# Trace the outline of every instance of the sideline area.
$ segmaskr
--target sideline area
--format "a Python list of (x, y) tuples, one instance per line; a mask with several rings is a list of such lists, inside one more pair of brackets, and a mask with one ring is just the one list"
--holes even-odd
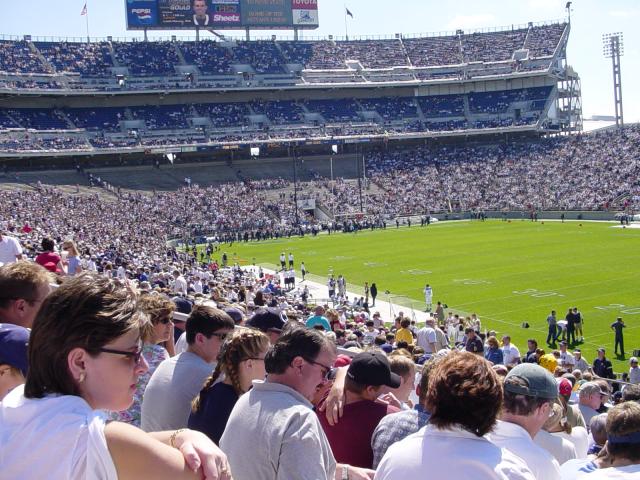
[[(416, 321), (417, 324), (424, 324), (429, 314), (424, 311), (425, 303), (405, 297), (400, 297), (411, 304), (409, 306), (389, 301), (394, 295), (386, 295), (381, 291), (376, 299), (375, 306), (369, 306), (371, 316), (374, 312), (379, 312), (381, 317), (384, 322), (393, 322), (396, 316), (402, 311), (409, 318)], [(333, 305), (328, 296), (328, 289), (327, 285), (315, 280), (311, 280), (310, 276), (316, 279), (320, 276), (307, 274), (305, 281), (296, 271), (296, 290), (302, 290), (305, 286), (308, 288), (311, 300), (319, 303)], [(280, 283), (284, 284), (282, 272), (277, 272), (273, 269), (261, 266), (262, 269), (265, 274), (276, 275), (280, 278)], [(349, 300), (363, 296), (362, 292), (357, 293), (347, 288), (346, 294)], [(244, 266), (243, 269), (253, 271), (257, 277), (260, 266)], [(435, 310), (436, 301), (431, 308)], [(383, 301), (381, 297), (388, 299)]]

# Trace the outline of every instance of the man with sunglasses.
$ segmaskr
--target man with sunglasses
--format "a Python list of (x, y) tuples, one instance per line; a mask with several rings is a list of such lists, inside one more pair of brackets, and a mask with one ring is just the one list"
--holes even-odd
[(194, 307), (186, 323), (186, 339), (188, 346), (186, 351), (164, 361), (159, 365), (149, 381), (143, 397), (141, 416), (141, 428), (147, 432), (171, 430), (186, 428), (193, 398), (197, 395), (214, 368), (220, 348), (226, 337), (235, 327), (234, 321), (227, 313), (214, 307), (202, 305)]
[[(334, 362), (336, 358), (335, 346), (318, 330), (296, 327), (280, 337), (265, 357), (265, 367), (268, 378), (264, 381), (254, 380), (252, 389), (241, 397), (234, 407), (220, 441), (220, 446), (227, 455), (235, 478), (257, 480), (298, 479), (330, 480), (341, 479), (362, 480), (373, 477), (374, 472), (346, 465), (337, 464), (326, 436), (315, 413), (311, 402), (317, 386), (328, 381), (332, 375)], [(258, 444), (259, 448), (250, 447)]]

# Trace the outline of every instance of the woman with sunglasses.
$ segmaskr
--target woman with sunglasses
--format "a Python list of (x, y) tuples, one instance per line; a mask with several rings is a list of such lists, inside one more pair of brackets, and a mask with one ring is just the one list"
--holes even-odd
[(117, 412), (111, 412), (109, 419), (132, 424), (137, 427), (141, 427), (141, 409), (144, 392), (151, 376), (161, 362), (170, 356), (162, 343), (172, 341), (172, 325), (171, 318), (176, 305), (164, 296), (153, 294), (148, 294), (141, 297), (138, 303), (140, 310), (149, 316), (150, 322), (147, 322), (142, 330), (142, 354), (148, 366), (147, 372), (141, 375), (137, 382), (132, 404), (128, 409)]
[(130, 407), (138, 379), (148, 368), (142, 354), (141, 331), (147, 321), (147, 315), (139, 310), (135, 294), (118, 282), (92, 274), (81, 274), (64, 283), (45, 300), (34, 322), (29, 344), (29, 369), (25, 385), (13, 389), (0, 405), (0, 451), (12, 453), (0, 456), (0, 471), (3, 478), (28, 479), (85, 479), (118, 480), (144, 478), (165, 479), (194, 479), (205, 478), (229, 480), (231, 476), (225, 455), (202, 433), (188, 430), (147, 433), (133, 426), (119, 422), (108, 422), (102, 410), (119, 411)]
[[(188, 423), (189, 428), (203, 432), (218, 445), (230, 414), (239, 397), (250, 389), (253, 380), (263, 380), (266, 376), (264, 358), (270, 346), (269, 338), (258, 330), (246, 328), (237, 328), (227, 339), (221, 348), (215, 370), (205, 383), (198, 396), (194, 399)], [(224, 374), (224, 379), (218, 383), (221, 374)]]

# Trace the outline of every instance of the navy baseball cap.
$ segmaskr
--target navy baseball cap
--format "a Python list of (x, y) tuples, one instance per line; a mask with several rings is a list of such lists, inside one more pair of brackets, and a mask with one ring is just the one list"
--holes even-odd
[(266, 332), (271, 331), (279, 333), (281, 332), (287, 320), (286, 315), (279, 309), (268, 307), (270, 308), (260, 308), (246, 323), (247, 326)]
[(28, 355), (27, 351), (28, 347), (30, 332), (26, 328), (11, 324), (0, 324), (0, 364), (4, 364), (9, 365), (20, 370), (26, 378), (28, 367)]

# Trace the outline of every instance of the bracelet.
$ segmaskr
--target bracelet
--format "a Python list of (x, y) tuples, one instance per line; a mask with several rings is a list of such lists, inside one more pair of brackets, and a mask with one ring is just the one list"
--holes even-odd
[(178, 447), (175, 444), (175, 440), (178, 434), (187, 430), (189, 430), (185, 428), (181, 428), (173, 432), (170, 437), (169, 442), (171, 447), (176, 448)]
[(349, 476), (348, 465), (344, 464), (343, 463), (342, 470), (342, 475), (341, 480), (349, 480)]

